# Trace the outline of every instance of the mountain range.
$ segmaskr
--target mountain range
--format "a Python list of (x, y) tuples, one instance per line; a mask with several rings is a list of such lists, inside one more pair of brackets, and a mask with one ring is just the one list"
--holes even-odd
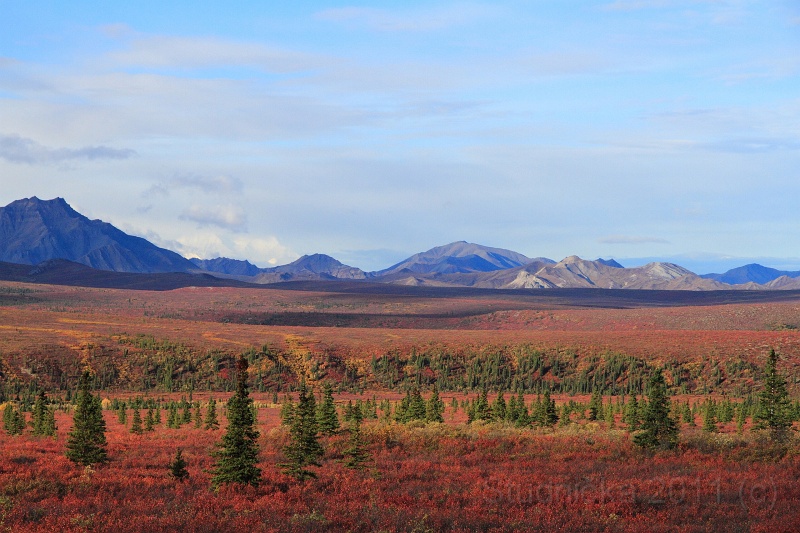
[[(187, 286), (199, 280), (205, 285), (219, 283), (208, 279), (227, 280), (232, 283), (269, 284), (290, 281), (364, 281), (413, 286), (490, 288), (494, 289), (577, 288), (686, 290), (759, 289), (800, 289), (800, 272), (781, 271), (755, 264), (739, 267), (722, 274), (697, 275), (677, 264), (658, 262), (627, 269), (612, 259), (585, 260), (573, 255), (558, 262), (544, 257), (531, 258), (513, 251), (459, 241), (416, 254), (384, 270), (369, 272), (346, 265), (327, 255), (319, 254), (306, 255), (287, 265), (260, 268), (248, 261), (220, 257), (212, 259), (187, 259), (174, 252), (157, 246), (142, 238), (129, 235), (103, 221), (89, 219), (71, 208), (64, 199), (43, 200), (33, 197), (15, 201), (0, 210), (0, 278), (21, 280), (36, 279), (54, 283), (59, 279), (91, 279), (90, 269), (136, 274), (172, 273), (166, 286)], [(135, 278), (124, 278), (127, 285), (136, 285)], [(39, 265), (32, 269), (14, 265)]]

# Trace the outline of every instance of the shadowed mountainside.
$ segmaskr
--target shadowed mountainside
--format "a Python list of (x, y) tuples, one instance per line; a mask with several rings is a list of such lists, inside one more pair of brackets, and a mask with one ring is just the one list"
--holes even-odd
[(0, 261), (33, 265), (52, 259), (64, 259), (99, 269), (123, 272), (187, 272), (196, 268), (191, 262), (176, 253), (156, 246), (144, 239), (126, 234), (110, 224), (97, 220), (91, 220), (72, 209), (64, 199), (43, 200), (33, 197), (16, 201), (0, 209)]

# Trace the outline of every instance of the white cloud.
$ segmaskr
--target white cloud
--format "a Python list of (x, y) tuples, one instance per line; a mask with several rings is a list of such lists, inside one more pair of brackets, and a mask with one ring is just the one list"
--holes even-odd
[(132, 39), (126, 49), (109, 53), (104, 60), (117, 67), (193, 69), (212, 67), (249, 67), (271, 72), (285, 73), (303, 71), (321, 67), (324, 63), (320, 57), (258, 43), (242, 42), (213, 37), (195, 37), (161, 36), (156, 35)]
[(277, 238), (273, 236), (252, 237), (240, 235), (231, 239), (215, 234), (201, 231), (179, 237), (174, 245), (185, 257), (194, 258), (209, 259), (219, 257), (225, 257), (249, 261), (261, 267), (285, 264), (297, 259), (298, 255), (279, 242)]
[(193, 189), (210, 194), (227, 194), (241, 192), (243, 185), (240, 179), (226, 175), (207, 176), (193, 175), (177, 175), (169, 179), (153, 185), (143, 193), (144, 198), (156, 195), (169, 195), (172, 191), (182, 189)]
[(0, 135), (0, 157), (12, 163), (39, 164), (53, 164), (73, 160), (126, 159), (136, 155), (135, 151), (128, 149), (118, 149), (105, 146), (89, 146), (78, 148), (50, 148), (28, 138), (24, 138), (18, 135)]
[(199, 227), (214, 226), (236, 232), (246, 231), (247, 219), (247, 215), (240, 206), (231, 205), (223, 206), (208, 206), (192, 205), (184, 210), (181, 214), (179, 218), (197, 223)]

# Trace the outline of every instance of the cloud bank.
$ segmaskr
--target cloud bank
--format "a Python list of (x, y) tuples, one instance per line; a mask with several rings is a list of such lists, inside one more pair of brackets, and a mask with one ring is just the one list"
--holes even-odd
[(101, 159), (122, 160), (130, 158), (136, 155), (136, 151), (129, 149), (118, 149), (105, 146), (88, 146), (76, 149), (64, 148), (50, 148), (38, 143), (34, 140), (16, 135), (0, 135), (0, 158), (13, 163), (20, 163), (32, 165), (47, 164), (55, 164), (73, 160), (97, 160)]

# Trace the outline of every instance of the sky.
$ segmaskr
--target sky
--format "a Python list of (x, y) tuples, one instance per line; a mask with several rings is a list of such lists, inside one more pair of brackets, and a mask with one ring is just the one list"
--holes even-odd
[(109, 2), (0, 0), (0, 206), (26, 197), (63, 198), (78, 211), (189, 257), (247, 259), (261, 267), (288, 263), (303, 254), (324, 253), (365, 270), (383, 269), (417, 252), (458, 240), (515, 250), (531, 257), (614, 257), (627, 267), (655, 259), (675, 260), (701, 274), (755, 261), (776, 268), (800, 270), (800, 4), (795, 0), (651, 0), (334, 3), (330, 2), (170, 1)]

